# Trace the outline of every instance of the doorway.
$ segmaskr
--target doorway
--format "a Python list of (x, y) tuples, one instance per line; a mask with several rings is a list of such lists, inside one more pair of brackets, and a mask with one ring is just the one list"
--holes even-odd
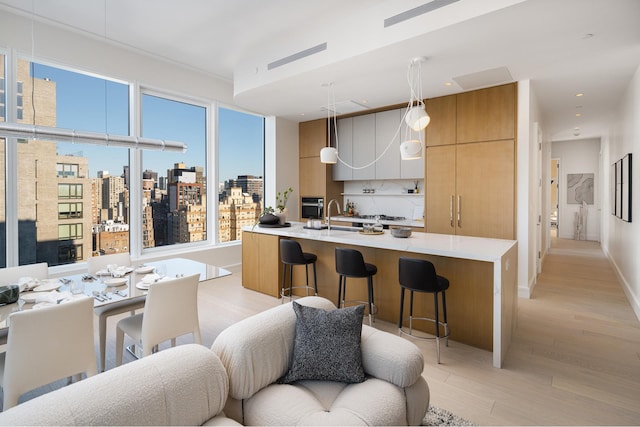
[(550, 197), (549, 203), (550, 209), (550, 237), (553, 238), (558, 236), (559, 224), (559, 218), (560, 214), (559, 209), (559, 176), (560, 158), (552, 158), (550, 166), (550, 187), (549, 191)]

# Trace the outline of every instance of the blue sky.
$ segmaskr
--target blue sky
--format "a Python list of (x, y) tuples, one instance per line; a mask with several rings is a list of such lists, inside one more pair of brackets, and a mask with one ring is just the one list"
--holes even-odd
[[(42, 65), (35, 63), (34, 74), (36, 78), (48, 78), (56, 83), (56, 116), (57, 127), (128, 135), (128, 89), (126, 85)], [(162, 175), (177, 162), (183, 162), (188, 166), (204, 166), (206, 129), (204, 125), (206, 110), (202, 107), (147, 95), (143, 97), (142, 136), (185, 142), (189, 148), (186, 153), (143, 151), (143, 169), (152, 169)], [(219, 120), (219, 159), (220, 168), (219, 177), (221, 181), (245, 174), (262, 175), (263, 165), (263, 118), (261, 117), (221, 108)], [(89, 158), (90, 177), (95, 177), (98, 170), (107, 170), (113, 175), (120, 175), (128, 160), (127, 151), (121, 148), (58, 143), (58, 154), (82, 155)]]

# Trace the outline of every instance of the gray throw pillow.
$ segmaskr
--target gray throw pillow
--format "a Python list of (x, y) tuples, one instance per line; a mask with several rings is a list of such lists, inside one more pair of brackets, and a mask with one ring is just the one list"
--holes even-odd
[(362, 319), (364, 312), (364, 305), (355, 306), (331, 311), (301, 305), (294, 301), (293, 307), (297, 317), (292, 361), (289, 371), (278, 382), (287, 384), (302, 380), (317, 380), (334, 381), (346, 383), (358, 383), (366, 380), (362, 365), (361, 342)]

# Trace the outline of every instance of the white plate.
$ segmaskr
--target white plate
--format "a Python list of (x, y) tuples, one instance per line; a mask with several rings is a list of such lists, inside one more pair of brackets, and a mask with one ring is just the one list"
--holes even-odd
[(121, 286), (126, 284), (128, 279), (126, 277), (124, 278), (117, 278), (107, 279), (102, 282), (108, 286)]
[(26, 302), (24, 303), (35, 303), (37, 295), (39, 295), (35, 292), (27, 292), (20, 294), (20, 299), (22, 299)]
[(154, 284), (153, 283), (149, 283), (139, 282), (135, 285), (136, 287), (137, 288), (143, 290), (148, 290), (150, 285)]
[(140, 266), (134, 271), (137, 273), (143, 274), (147, 274), (153, 272), (155, 268), (154, 266)]
[[(122, 274), (126, 274), (131, 273), (134, 269), (131, 267), (117, 267), (117, 270)], [(106, 269), (101, 269), (95, 273), (95, 275), (102, 276), (111, 276), (111, 273)]]
[(46, 279), (44, 280), (40, 280), (38, 286), (37, 286), (32, 290), (35, 292), (44, 292), (56, 290), (62, 286), (62, 283), (57, 279)]

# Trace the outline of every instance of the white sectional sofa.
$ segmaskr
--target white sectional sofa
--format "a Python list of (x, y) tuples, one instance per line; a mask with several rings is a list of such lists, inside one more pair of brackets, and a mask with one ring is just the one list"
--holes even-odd
[(222, 411), (228, 396), (228, 377), (219, 359), (206, 347), (194, 343), (169, 349), (91, 377), (22, 403), (0, 414), (0, 425), (204, 425), (239, 425), (234, 421), (225, 417)]
[[(278, 380), (288, 371), (296, 337), (296, 315), (290, 302), (238, 322), (221, 333), (210, 349), (196, 344), (180, 345), (107, 371), (22, 403), (0, 414), (0, 425), (320, 425), (419, 425), (427, 412), (429, 401), (429, 389), (422, 375), (424, 362), (421, 353), (414, 344), (398, 336), (363, 325), (361, 333), (361, 359), (365, 381), (349, 384), (332, 381), (299, 381), (292, 384), (279, 384)], [(319, 297), (308, 297), (297, 300), (302, 305), (331, 311), (337, 309), (330, 301)]]
[[(227, 371), (230, 383), (229, 396), (224, 412), (243, 425), (420, 425), (429, 407), (429, 389), (422, 375), (424, 363), (422, 354), (414, 344), (398, 336), (362, 324), (361, 339), (362, 363), (366, 377), (365, 382), (349, 384), (327, 381), (303, 381), (293, 384), (279, 384), (278, 380), (285, 374), (290, 366), (295, 335), (296, 316), (290, 302), (238, 322), (222, 332), (213, 343), (212, 350), (219, 356)], [(333, 303), (321, 297), (305, 297), (296, 301), (300, 304), (330, 310), (337, 309)]]

